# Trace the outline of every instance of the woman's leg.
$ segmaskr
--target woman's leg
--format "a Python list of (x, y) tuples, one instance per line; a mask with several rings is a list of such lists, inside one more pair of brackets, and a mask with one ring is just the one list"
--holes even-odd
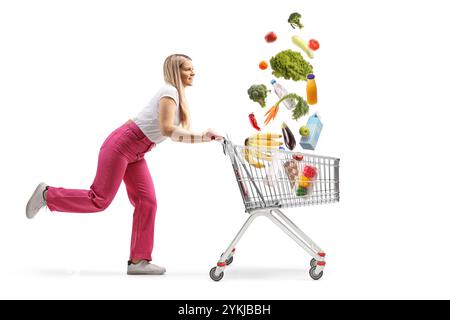
[(99, 154), (97, 171), (96, 176), (90, 190), (69, 189), (49, 187), (46, 196), (47, 207), (52, 211), (66, 212), (87, 213), (97, 212), (105, 210), (113, 200), (118, 190), (128, 164), (128, 159), (119, 152), (107, 145), (102, 147)]
[(124, 180), (130, 201), (135, 208), (133, 216), (133, 225), (131, 241), (130, 256), (130, 260), (152, 260), (151, 254), (153, 249), (154, 233), (154, 226), (157, 204), (154, 186), (145, 158), (128, 165), (124, 176)]

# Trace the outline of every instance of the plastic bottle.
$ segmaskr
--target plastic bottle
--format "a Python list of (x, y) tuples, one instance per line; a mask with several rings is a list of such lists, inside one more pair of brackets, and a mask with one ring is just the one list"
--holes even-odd
[(313, 74), (308, 74), (307, 77), (306, 91), (307, 95), (307, 102), (309, 105), (313, 105), (317, 103), (317, 89), (315, 81), (315, 75)]
[[(271, 79), (271, 84), (273, 85), (274, 89), (275, 92), (280, 99), (284, 97), (284, 96), (288, 94), (288, 91), (280, 84), (276, 82), (277, 81), (273, 79), (272, 81)], [(283, 103), (288, 110), (292, 110), (295, 106), (296, 105), (295, 101), (294, 101), (290, 99), (287, 99), (283, 101)]]

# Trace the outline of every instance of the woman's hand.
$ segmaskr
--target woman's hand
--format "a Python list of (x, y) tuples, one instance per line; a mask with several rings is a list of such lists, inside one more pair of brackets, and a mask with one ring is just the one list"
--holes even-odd
[(203, 136), (206, 141), (219, 140), (223, 140), (223, 136), (216, 131), (216, 130), (209, 128), (203, 134)]

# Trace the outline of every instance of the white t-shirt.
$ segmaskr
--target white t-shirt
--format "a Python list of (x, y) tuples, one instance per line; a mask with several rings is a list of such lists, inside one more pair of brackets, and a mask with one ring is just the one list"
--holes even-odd
[(165, 140), (167, 137), (162, 135), (160, 128), (159, 117), (159, 102), (162, 97), (169, 97), (173, 99), (176, 103), (176, 112), (174, 121), (174, 125), (179, 125), (179, 97), (177, 89), (173, 85), (166, 84), (156, 93), (150, 101), (137, 116), (132, 119), (136, 124), (149, 139), (154, 143), (158, 144)]

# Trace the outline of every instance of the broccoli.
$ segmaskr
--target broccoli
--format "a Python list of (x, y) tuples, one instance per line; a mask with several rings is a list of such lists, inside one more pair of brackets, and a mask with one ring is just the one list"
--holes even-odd
[(264, 84), (261, 84), (257, 85), (252, 85), (247, 91), (250, 98), (252, 100), (259, 103), (260, 104), (262, 108), (266, 107), (266, 103), (265, 100), (267, 96), (267, 93), (271, 91), (269, 90), (268, 90)]
[(300, 53), (289, 49), (280, 52), (270, 59), (270, 64), (272, 69), (272, 73), (276, 78), (282, 77), (287, 80), (300, 81), (298, 80), (307, 81), (307, 75), (313, 73), (313, 68), (310, 63), (305, 60)]
[(288, 21), (292, 27), (293, 28), (297, 27), (302, 30), (303, 26), (300, 21), (301, 17), (301, 15), (299, 13), (295, 12), (289, 16)]

